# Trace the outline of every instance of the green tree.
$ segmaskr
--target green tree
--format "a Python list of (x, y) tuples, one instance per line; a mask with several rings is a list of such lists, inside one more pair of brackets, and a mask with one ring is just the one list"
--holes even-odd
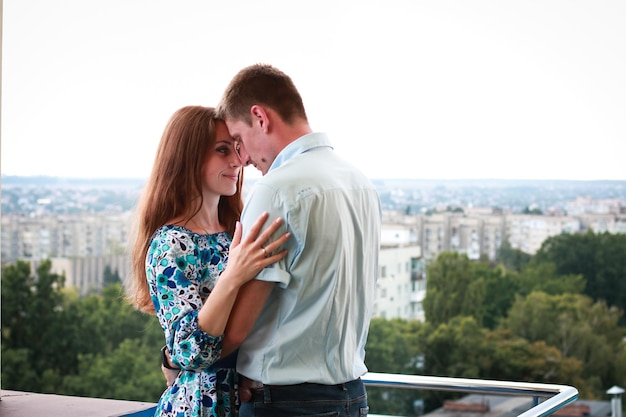
[(563, 357), (577, 358), (584, 366), (581, 375), (589, 389), (589, 393), (594, 391), (596, 396), (600, 395), (606, 387), (623, 383), (623, 369), (617, 369), (616, 364), (623, 363), (625, 345), (623, 339), (624, 330), (618, 325), (622, 312), (614, 307), (609, 307), (602, 301), (594, 303), (589, 297), (578, 294), (549, 295), (542, 292), (534, 292), (525, 298), (519, 297), (512, 307), (507, 317), (501, 321), (502, 329), (507, 329), (513, 334), (528, 340), (530, 343), (543, 342), (558, 349)]
[[(417, 344), (422, 347), (424, 358), (424, 367), (423, 374), (427, 375), (463, 378), (479, 378), (481, 373), (480, 360), (485, 354), (484, 337), (489, 332), (478, 324), (474, 317), (466, 316), (455, 316), (447, 322), (436, 326), (427, 322), (419, 333)], [(463, 394), (441, 391), (425, 391), (423, 395), (426, 412), (443, 405), (444, 400), (458, 398)]]
[(509, 241), (505, 239), (498, 250), (498, 261), (502, 264), (508, 269), (520, 272), (524, 266), (532, 260), (532, 255), (526, 253), (518, 249), (513, 249)]
[(413, 374), (415, 371), (415, 366), (410, 359), (416, 356), (420, 353), (417, 346), (411, 341), (410, 336), (421, 323), (417, 322), (411, 322), (401, 319), (395, 319), (387, 320), (380, 318), (371, 319), (367, 343), (367, 352), (366, 363), (370, 371), (374, 372), (397, 373), (404, 373)]
[(574, 293), (582, 293), (585, 286), (585, 281), (582, 275), (558, 275), (554, 264), (533, 262), (522, 265), (520, 271), (511, 270), (506, 268), (502, 264), (495, 266), (485, 262), (472, 263), (473, 275), (485, 282), (486, 294), (483, 306), (483, 324), (490, 329), (495, 329), (500, 319), (506, 316), (516, 297), (527, 295), (534, 291), (541, 291), (551, 294)]
[(485, 295), (482, 309), (483, 325), (489, 329), (494, 329), (497, 325), (500, 318), (505, 316), (515, 299), (515, 295), (519, 292), (519, 285), (518, 274), (514, 271), (508, 270), (502, 265), (493, 265), (488, 262), (480, 262), (472, 265), (473, 274), (485, 283)]
[(120, 278), (118, 270), (112, 271), (112, 270), (110, 265), (106, 265), (103, 272), (103, 281), (102, 287), (106, 287), (113, 284), (121, 283), (121, 278)]
[(473, 317), (465, 316), (458, 316), (453, 318), (449, 322), (434, 326), (427, 326), (421, 336), (420, 344), (423, 348), (425, 359), (424, 373), (428, 375), (473, 378), (480, 377), (479, 359), (484, 349), (484, 339), (487, 331), (479, 325)]
[(541, 215), (543, 214), (542, 210), (539, 208), (535, 206), (531, 205), (524, 208), (524, 209), (522, 212), (522, 214)]
[(481, 377), (487, 379), (564, 384), (576, 386), (580, 392), (583, 382), (581, 377), (583, 363), (578, 359), (565, 356), (555, 346), (549, 346), (543, 341), (531, 342), (506, 330), (495, 330), (486, 334), (485, 344), (487, 348), (486, 353), (481, 359)]
[(423, 305), (426, 321), (435, 326), (447, 322), (456, 316), (473, 316), (478, 323), (482, 322), (483, 303), (485, 299), (486, 290), (484, 281), (475, 275), (469, 259), (467, 255), (454, 252), (442, 252), (434, 263), (427, 267), (427, 289)]
[[(416, 342), (416, 336), (422, 326), (421, 322), (398, 319), (387, 320), (380, 318), (375, 318), (371, 320), (366, 350), (366, 364), (369, 371), (374, 372), (406, 374), (411, 375), (422, 371), (420, 365), (422, 356), (419, 346)], [(403, 415), (407, 416), (416, 414), (412, 403), (420, 398), (420, 393), (413, 390), (390, 389), (379, 387), (368, 387), (368, 401), (372, 413), (394, 415)]]
[[(160, 372), (158, 351), (163, 342), (163, 333), (155, 316), (151, 316), (138, 312), (126, 302), (121, 284), (113, 284), (103, 289), (102, 294), (94, 294), (81, 298), (76, 290), (63, 287), (63, 277), (50, 272), (50, 261), (43, 261), (32, 276), (29, 263), (19, 261), (15, 264), (3, 267), (1, 295), (2, 341), (2, 378), (3, 388), (23, 391), (81, 395), (72, 390), (76, 387), (89, 388), (90, 380), (81, 381), (82, 375), (79, 371), (88, 369), (87, 363), (96, 362), (101, 366), (115, 362), (108, 357), (122, 354), (117, 350), (124, 343), (131, 345), (137, 358), (144, 358), (153, 364), (153, 369), (141, 371), (130, 377), (126, 369), (120, 372), (130, 379), (123, 384), (140, 384), (134, 390), (126, 387), (125, 392), (137, 396), (145, 395), (145, 399), (154, 400), (155, 386), (164, 382)], [(95, 391), (110, 399), (122, 394), (117, 391)], [(154, 381), (150, 380), (155, 375), (159, 377)]]
[[(75, 340), (69, 331), (73, 318), (68, 315), (61, 291), (63, 287), (64, 277), (50, 272), (51, 264), (48, 260), (40, 263), (35, 275), (31, 275), (30, 264), (21, 261), (3, 268), (2, 285), (2, 343), (4, 354), (2, 360), (2, 370), (3, 386), (18, 390), (34, 390), (40, 392), (54, 392), (54, 375), (62, 375), (75, 371), (77, 363), (72, 354)], [(37, 376), (33, 381), (26, 381), (10, 370), (21, 362), (29, 364), (22, 370), (27, 374), (33, 374)]]
[(125, 339), (142, 339), (154, 345), (153, 349), (158, 353), (158, 349), (164, 342), (164, 336), (156, 317), (142, 313), (133, 308), (125, 299), (123, 286), (118, 283), (103, 288), (101, 294), (92, 294), (81, 299), (78, 308), (78, 320), (82, 327), (81, 338), (85, 343), (78, 351), (85, 353), (103, 354), (114, 351)]
[(517, 278), (519, 282), (518, 286), (518, 294), (523, 295), (527, 295), (534, 291), (539, 291), (554, 295), (567, 293), (578, 294), (583, 293), (586, 283), (584, 277), (579, 274), (574, 275), (568, 274), (558, 274), (556, 270), (556, 265), (551, 262), (541, 262), (533, 261), (525, 266)]
[(2, 271), (1, 290), (1, 301), (2, 347), (11, 348), (22, 348), (28, 345), (29, 321), (30, 318), (25, 310), (30, 306), (33, 297), (31, 288), (34, 288), (34, 277), (31, 276), (30, 265), (25, 262), (19, 261), (15, 264), (4, 267)]
[(30, 392), (39, 392), (40, 386), (39, 377), (32, 365), (30, 360), (31, 354), (30, 350), (26, 348), (8, 348), (3, 344), (1, 347), (2, 373), (1, 371), (2, 388)]
[(78, 396), (152, 402), (157, 402), (160, 396), (166, 387), (165, 380), (160, 369), (160, 357), (155, 352), (154, 346), (137, 339), (126, 339), (114, 350), (105, 354), (86, 354), (80, 356), (80, 369), (78, 374), (65, 377), (64, 383), (66, 392)]
[(103, 288), (101, 294), (94, 294), (78, 299), (75, 307), (79, 332), (77, 337), (79, 341), (75, 353), (79, 363), (77, 372), (64, 376), (59, 394), (147, 401), (156, 401), (164, 388), (164, 381), (159, 364), (159, 349), (164, 340), (163, 332), (156, 317), (142, 313), (136, 310), (126, 301), (122, 284), (116, 283)]
[(534, 260), (538, 262), (552, 262), (556, 267), (556, 273), (560, 275), (582, 275), (586, 281), (585, 294), (591, 297), (594, 301), (605, 300), (608, 305), (615, 306), (624, 312), (626, 308), (626, 234), (595, 233), (591, 231), (585, 234), (563, 234), (549, 238), (543, 243), (540, 249), (535, 255)]

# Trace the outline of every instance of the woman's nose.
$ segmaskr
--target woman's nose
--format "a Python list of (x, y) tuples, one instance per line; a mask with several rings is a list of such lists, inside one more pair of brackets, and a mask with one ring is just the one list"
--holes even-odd
[(244, 164), (241, 157), (238, 153), (235, 152), (233, 158), (232, 156), (230, 164), (232, 167), (236, 167), (243, 166)]

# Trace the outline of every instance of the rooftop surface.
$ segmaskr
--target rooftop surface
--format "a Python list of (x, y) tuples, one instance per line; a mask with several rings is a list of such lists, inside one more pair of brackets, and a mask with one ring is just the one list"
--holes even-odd
[(104, 399), (34, 393), (0, 390), (0, 416), (5, 417), (144, 417), (153, 416), (155, 404), (153, 403)]

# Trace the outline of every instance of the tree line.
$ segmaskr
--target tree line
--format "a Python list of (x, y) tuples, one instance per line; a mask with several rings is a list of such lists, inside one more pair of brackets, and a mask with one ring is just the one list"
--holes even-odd
[[(547, 240), (533, 257), (503, 245), (498, 262), (470, 261), (466, 255), (445, 251), (427, 269), (427, 290), (423, 305), (426, 322), (377, 319), (372, 320), (366, 350), (367, 367), (373, 372), (393, 373), (565, 384), (575, 386), (583, 399), (604, 399), (607, 388), (626, 385), (626, 353), (624, 342), (623, 312), (626, 305), (626, 235), (597, 234), (591, 232), (581, 235), (558, 235)], [(104, 275), (105, 288), (81, 298), (75, 289), (64, 287), (64, 277), (51, 272), (50, 261), (42, 262), (36, 271), (31, 271), (29, 263), (19, 261), (2, 268), (1, 295), (1, 381), (3, 389), (103, 398), (156, 402), (165, 387), (158, 354), (164, 338), (156, 317), (137, 312), (126, 301), (121, 283), (107, 270)], [(371, 412), (381, 414), (414, 415), (440, 406), (442, 401), (459, 394), (369, 387)]]

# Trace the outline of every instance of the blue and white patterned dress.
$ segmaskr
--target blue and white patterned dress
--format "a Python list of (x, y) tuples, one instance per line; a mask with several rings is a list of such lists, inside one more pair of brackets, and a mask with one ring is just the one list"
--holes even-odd
[(226, 232), (211, 234), (197, 234), (183, 227), (172, 225), (166, 225), (159, 228), (153, 235), (146, 259), (146, 271), (152, 299), (160, 324), (164, 331), (166, 344), (170, 350), (173, 364), (182, 368), (173, 386), (163, 391), (154, 416), (196, 417), (201, 416), (238, 416), (237, 401), (236, 371), (232, 368), (220, 368), (212, 365), (220, 359), (222, 336), (212, 337), (198, 327), (198, 312), (216, 283), (219, 276), (226, 266), (231, 239)]

